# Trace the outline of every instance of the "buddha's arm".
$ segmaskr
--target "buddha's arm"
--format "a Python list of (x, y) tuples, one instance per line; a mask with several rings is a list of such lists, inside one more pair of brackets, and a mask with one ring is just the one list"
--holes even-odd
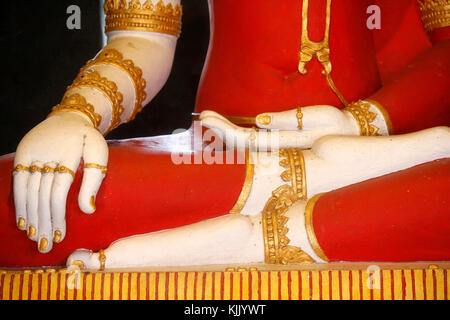
[(64, 95), (60, 104), (53, 109), (48, 118), (31, 130), (22, 140), (17, 148), (14, 165), (14, 195), (17, 226), (22, 230), (26, 230), (30, 239), (38, 242), (38, 250), (44, 253), (51, 250), (53, 241), (58, 242), (63, 240), (66, 232), (65, 219), (65, 211), (67, 194), (81, 160), (84, 162), (83, 181), (79, 195), (79, 204), (81, 211), (92, 214), (95, 210), (95, 197), (107, 170), (108, 149), (103, 136), (122, 123), (131, 121), (136, 115), (160, 90), (168, 78), (171, 68), (177, 40), (181, 26), (181, 8), (178, 0), (167, 0), (156, 2), (140, 0), (119, 1), (105, 0), (105, 7), (108, 44), (91, 60), (81, 69), (79, 74)]

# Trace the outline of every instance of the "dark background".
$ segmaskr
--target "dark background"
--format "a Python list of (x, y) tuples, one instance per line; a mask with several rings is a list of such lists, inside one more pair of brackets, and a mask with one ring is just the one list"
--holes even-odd
[[(100, 12), (101, 8), (99, 0), (55, 0), (35, 1), (15, 0), (3, 2), (0, 17), (1, 70), (0, 101), (0, 155), (14, 152), (21, 138), (31, 129), (45, 118), (53, 106), (59, 103), (66, 89), (78, 73), (79, 69), (102, 48), (102, 32), (100, 22)], [(188, 128), (191, 122), (191, 113), (194, 108), (196, 92), (207, 50), (209, 38), (209, 17), (207, 0), (190, 0), (183, 2), (183, 28), (177, 46), (173, 68), (168, 81), (161, 91), (137, 117), (134, 121), (120, 126), (108, 135), (106, 139), (116, 139), (168, 134), (179, 128)], [(67, 7), (74, 4), (81, 8), (81, 30), (69, 30), (66, 26), (66, 19), (71, 15), (66, 13)]]

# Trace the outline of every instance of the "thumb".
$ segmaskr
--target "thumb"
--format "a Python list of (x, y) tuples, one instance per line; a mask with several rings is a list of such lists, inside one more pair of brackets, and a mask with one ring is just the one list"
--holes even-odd
[(299, 124), (299, 120), (297, 116), (298, 109), (292, 109), (287, 111), (277, 112), (270, 112), (259, 114), (256, 118), (256, 125), (260, 128), (269, 129), (292, 130), (300, 130)]
[(96, 208), (95, 201), (97, 193), (106, 174), (108, 158), (108, 146), (103, 136), (97, 131), (93, 131), (88, 133), (86, 137), (83, 152), (83, 158), (84, 162), (83, 169), (83, 177), (78, 199), (79, 206), (82, 211), (88, 214), (95, 212)]

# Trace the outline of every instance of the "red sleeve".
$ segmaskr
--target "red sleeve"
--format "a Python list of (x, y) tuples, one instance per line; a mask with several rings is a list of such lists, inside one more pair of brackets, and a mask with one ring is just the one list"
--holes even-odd
[(316, 242), (323, 252), (329, 261), (383, 261), (398, 262), (421, 261), (450, 261), (450, 193), (450, 158), (431, 162), (332, 191), (321, 196), (314, 205), (310, 214)]

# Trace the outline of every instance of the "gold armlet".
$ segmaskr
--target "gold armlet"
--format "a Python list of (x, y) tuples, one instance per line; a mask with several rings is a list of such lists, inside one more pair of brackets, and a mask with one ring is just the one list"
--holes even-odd
[(305, 225), (308, 238), (313, 249), (317, 255), (319, 257), (323, 260), (325, 261), (329, 261), (329, 260), (325, 254), (320, 246), (318, 241), (315, 235), (313, 224), (313, 213), (314, 207), (316, 203), (320, 198), (323, 194), (317, 194), (308, 201), (306, 206), (305, 213)]
[(74, 88), (81, 87), (91, 87), (99, 90), (107, 96), (111, 103), (112, 107), (112, 117), (111, 121), (110, 126), (105, 133), (105, 135), (118, 126), (121, 122), (120, 117), (124, 110), (122, 103), (123, 98), (122, 94), (118, 90), (117, 85), (113, 81), (109, 81), (106, 77), (101, 77), (99, 73), (90, 69), (82, 69), (80, 73), (74, 81), (72, 85), (67, 88), (67, 92)]
[(155, 6), (152, 1), (148, 0), (142, 5), (139, 0), (132, 0), (127, 4), (127, 0), (106, 0), (104, 6), (104, 10), (106, 17), (105, 32), (120, 30), (127, 30), (138, 31), (155, 32), (167, 34), (178, 37), (181, 32), (181, 26), (182, 8), (179, 4), (174, 7), (170, 3), (166, 5), (160, 0)]
[(287, 169), (281, 175), (282, 180), (286, 182), (291, 182), (292, 187), (296, 194), (299, 199), (307, 200), (306, 180), (305, 167), (303, 155), (300, 149), (292, 148), (287, 149), (280, 149), (279, 153), (280, 159), (281, 157), (280, 164), (281, 166)]
[(360, 100), (352, 103), (343, 110), (350, 112), (357, 122), (360, 129), (360, 136), (379, 136), (379, 130), (376, 126), (369, 124), (374, 121), (377, 115), (369, 110), (371, 104), (365, 101)]
[(105, 174), (105, 176), (107, 172), (107, 168), (106, 166), (102, 166), (94, 163), (88, 163), (84, 165), (83, 168), (93, 168), (101, 170), (102, 174)]
[(240, 194), (237, 201), (233, 207), (230, 211), (230, 213), (240, 213), (244, 206), (249, 196), (253, 182), (254, 166), (251, 159), (250, 160), (249, 152), (247, 149), (245, 154), (246, 160), (246, 173), (244, 183)]
[(389, 135), (391, 135), (393, 134), (393, 130), (392, 123), (390, 119), (390, 117), (388, 113), (382, 105), (377, 101), (369, 99), (364, 100), (366, 101), (379, 110), (381, 114), (382, 114), (386, 124)]
[(143, 109), (142, 103), (146, 98), (146, 94), (144, 90), (146, 86), (146, 81), (142, 77), (143, 73), (141, 69), (134, 65), (133, 61), (128, 59), (124, 59), (122, 54), (116, 49), (106, 49), (101, 51), (98, 56), (93, 59), (88, 61), (85, 67), (81, 70), (83, 71), (96, 65), (107, 64), (115, 66), (126, 72), (132, 80), (135, 91), (135, 105), (132, 113), (126, 121), (130, 121), (134, 119), (137, 113)]
[(436, 29), (443, 28), (450, 26), (450, 0), (418, 0), (419, 5), (421, 14), (421, 18), (424, 28), (428, 33)]
[(289, 207), (299, 199), (292, 186), (284, 185), (273, 191), (272, 196), (267, 202), (263, 210), (262, 215), (263, 231), (265, 254), (265, 263), (272, 264), (305, 263), (313, 263), (314, 261), (309, 255), (304, 252), (298, 247), (288, 245), (290, 241), (286, 235), (289, 230), (285, 225), (288, 219), (285, 215)]
[(92, 123), (95, 128), (98, 128), (102, 118), (99, 114), (95, 113), (94, 107), (87, 103), (86, 99), (82, 96), (77, 94), (70, 95), (64, 96), (60, 104), (52, 108), (52, 112), (47, 116), (49, 117), (54, 114), (59, 112), (66, 111), (73, 111), (81, 113), (88, 117)]

